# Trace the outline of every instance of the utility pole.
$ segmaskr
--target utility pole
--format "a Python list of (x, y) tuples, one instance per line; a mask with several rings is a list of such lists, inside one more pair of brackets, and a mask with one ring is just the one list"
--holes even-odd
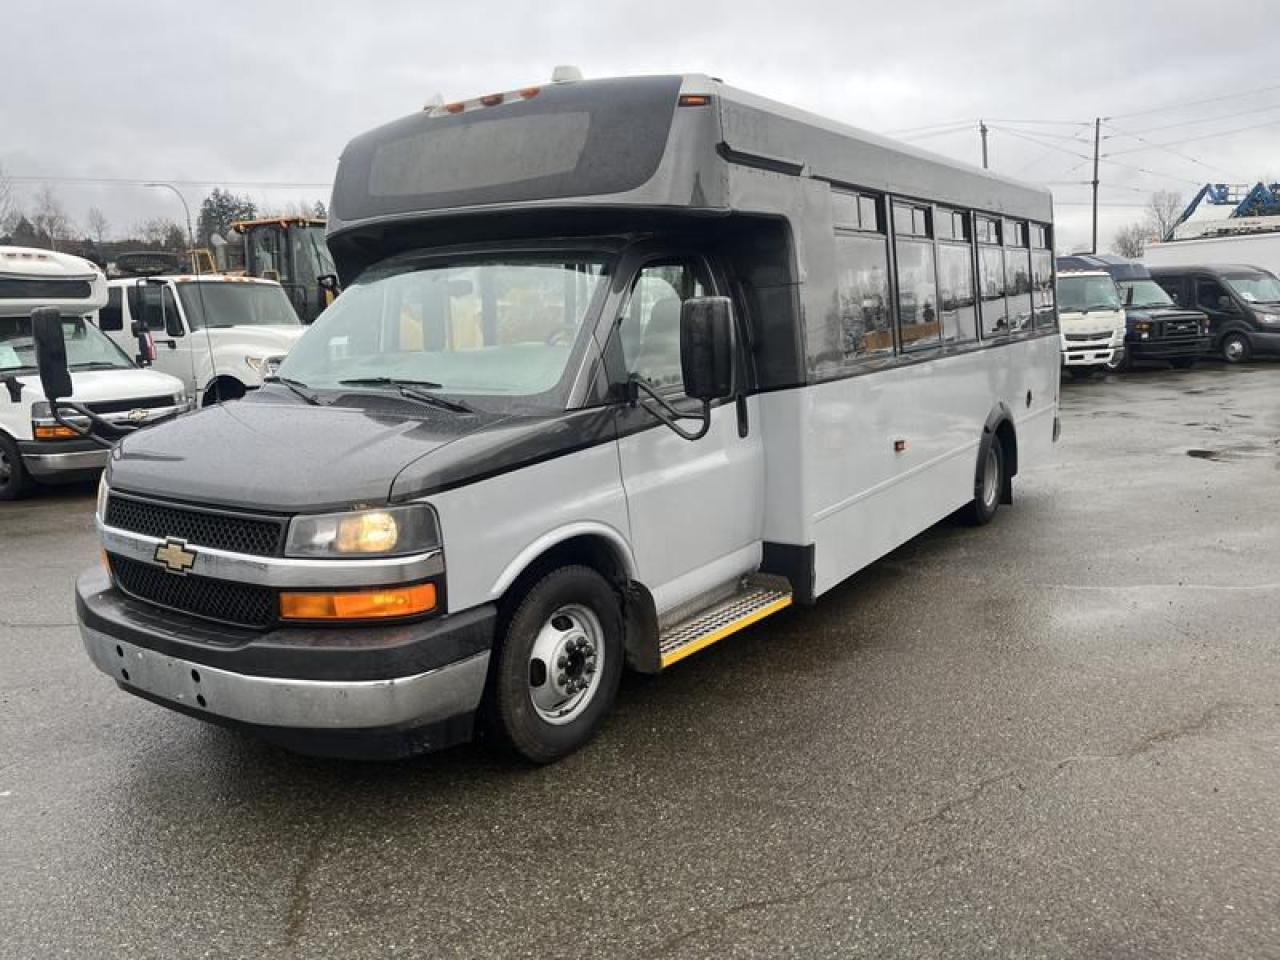
[(984, 169), (988, 169), (988, 129), (984, 120), (980, 120), (979, 127), (981, 137), (982, 149), (982, 165)]
[(1095, 118), (1095, 133), (1093, 163), (1092, 194), (1092, 237), (1091, 252), (1096, 255), (1098, 243), (1098, 203), (1100, 132), (1101, 118)]

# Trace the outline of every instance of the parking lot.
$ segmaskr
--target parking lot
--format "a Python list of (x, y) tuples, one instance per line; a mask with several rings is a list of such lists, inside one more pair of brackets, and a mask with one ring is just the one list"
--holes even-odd
[(948, 523), (926, 532), (810, 608), (787, 611), (653, 678), (627, 677), (615, 717), (591, 747), (553, 767), (532, 769), (472, 747), (391, 766), (302, 759), (122, 694), (90, 665), (79, 646), (70, 593), (75, 572), (96, 562), (92, 488), (64, 489), (0, 509), (0, 663), (0, 956), (273, 957), (693, 957), (817, 956), (1280, 957), (1280, 516), (1280, 368), (1261, 365), (1136, 374), (1062, 385), (1063, 435), (1053, 464), (1018, 478), (1015, 505), (978, 531)]

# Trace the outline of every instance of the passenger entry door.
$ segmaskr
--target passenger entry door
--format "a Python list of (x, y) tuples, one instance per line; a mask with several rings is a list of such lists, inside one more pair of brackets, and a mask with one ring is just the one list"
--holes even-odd
[[(618, 408), (619, 457), (639, 578), (652, 592), (660, 615), (759, 567), (763, 526), (764, 474), (763, 448), (754, 396), (741, 402), (743, 417), (732, 400), (713, 405), (709, 433), (695, 441), (684, 440), (642, 407), (654, 404), (642, 394), (636, 406)], [(709, 269), (698, 257), (661, 257), (643, 261), (617, 306), (612, 348), (619, 352), (627, 373), (636, 375), (676, 408), (693, 413), (701, 406), (684, 394), (680, 358), (680, 316), (683, 300), (716, 294)], [(697, 421), (684, 420), (682, 426), (694, 430)], [(739, 351), (745, 341), (739, 333)]]

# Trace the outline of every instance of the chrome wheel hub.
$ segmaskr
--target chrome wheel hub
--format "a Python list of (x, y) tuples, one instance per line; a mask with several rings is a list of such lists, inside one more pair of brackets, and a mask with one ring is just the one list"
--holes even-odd
[(577, 718), (589, 705), (600, 685), (605, 653), (603, 629), (599, 619), (590, 608), (570, 603), (555, 610), (539, 631), (532, 648), (529, 663), (529, 689), (532, 705), (541, 719), (555, 725), (567, 724)]
[(1225, 349), (1228, 360), (1239, 361), (1244, 356), (1244, 343), (1238, 338), (1233, 338), (1227, 341)]

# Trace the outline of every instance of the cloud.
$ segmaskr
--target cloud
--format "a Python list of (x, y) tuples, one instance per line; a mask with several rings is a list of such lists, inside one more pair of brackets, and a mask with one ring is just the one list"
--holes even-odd
[[(1207, 15), (1202, 2), (1170, 0), (1157, 5), (1010, 0), (973, 4), (946, 2), (734, 2), (452, 3), (390, 0), (374, 3), (227, 0), (215, 5), (182, 5), (156, 0), (7, 1), (5, 17), (6, 74), (22, 79), (24, 95), (0, 99), (0, 161), (11, 174), (328, 183), (344, 143), (363, 130), (419, 108), (434, 94), (457, 98), (547, 80), (555, 63), (578, 63), (588, 75), (697, 71), (868, 129), (891, 130), (947, 121), (989, 119), (993, 169), (1043, 181), (1085, 181), (1091, 168), (1066, 151), (1089, 154), (1088, 129), (1040, 122), (1114, 117), (1103, 152), (1144, 145), (1118, 133), (1180, 120), (1198, 123), (1151, 133), (1149, 142), (1171, 143), (1195, 134), (1278, 121), (1228, 138), (1114, 157), (1134, 168), (1103, 164), (1103, 236), (1138, 216), (1146, 191), (1172, 187), (1188, 195), (1205, 179), (1251, 180), (1276, 171), (1280, 128), (1280, 87), (1254, 96), (1152, 113), (1138, 111), (1266, 86), (1257, 66), (1275, 57), (1270, 32), (1241, 26), (1270, 22), (1275, 12), (1264, 0), (1223, 0)], [(132, 186), (58, 184), (67, 208), (81, 222), (89, 205), (98, 205), (117, 226), (174, 213), (173, 197)], [(1088, 190), (1082, 183), (1055, 183), (1061, 237), (1077, 243), (1088, 236)], [(977, 122), (917, 144), (974, 163), (980, 158)], [(290, 190), (244, 189), (265, 203), (326, 196), (326, 188)], [(1213, 118), (1269, 103), (1277, 108), (1232, 120)], [(187, 187), (193, 207), (208, 188)]]

